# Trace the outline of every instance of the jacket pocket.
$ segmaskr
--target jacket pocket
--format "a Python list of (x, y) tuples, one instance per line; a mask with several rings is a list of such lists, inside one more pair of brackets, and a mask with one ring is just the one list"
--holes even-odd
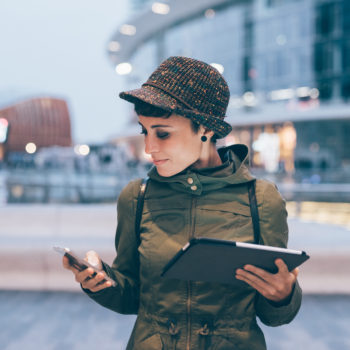
[(156, 333), (135, 345), (137, 345), (133, 348), (136, 350), (162, 350), (164, 349), (162, 341), (160, 335)]
[(208, 350), (231, 350), (235, 349), (240, 350), (247, 350), (258, 349), (253, 346), (250, 342), (246, 342), (250, 344), (245, 344), (245, 345), (233, 338), (222, 336), (212, 336), (212, 346), (209, 347)]
[(257, 350), (266, 350), (266, 346), (265, 342), (264, 337), (257, 337), (253, 335), (255, 334), (250, 334), (249, 337), (244, 337), (244, 339), (240, 339), (229, 334), (225, 335), (212, 335), (210, 341), (209, 339), (210, 345), (207, 350), (252, 350), (252, 349)]

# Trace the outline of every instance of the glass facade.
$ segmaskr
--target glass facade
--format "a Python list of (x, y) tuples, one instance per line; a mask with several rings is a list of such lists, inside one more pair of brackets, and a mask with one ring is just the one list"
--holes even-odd
[(174, 55), (182, 55), (197, 58), (210, 63), (220, 63), (224, 68), (224, 76), (228, 82), (232, 96), (241, 96), (248, 91), (254, 91), (259, 95), (263, 102), (269, 99), (269, 92), (278, 89), (285, 89), (291, 86), (313, 86), (312, 61), (312, 42), (314, 33), (312, 1), (302, 1), (282, 1), (278, 2), (280, 6), (274, 6), (257, 1), (251, 1), (239, 2), (234, 5), (217, 10), (213, 9), (210, 16), (204, 12), (181, 24), (173, 27), (154, 37), (138, 50), (130, 62), (137, 71), (131, 77), (131, 84), (135, 83), (135, 76), (142, 78), (139, 74), (139, 70), (151, 72), (150, 67), (154, 68), (165, 58)]
[[(340, 149), (348, 149), (348, 143), (344, 133), (350, 126), (350, 111), (338, 118), (338, 108), (347, 108), (350, 95), (350, 1), (342, 0), (252, 0), (248, 1), (231, 1), (217, 8), (209, 8), (178, 22), (152, 37), (140, 47), (130, 59), (134, 71), (128, 76), (129, 88), (141, 85), (161, 61), (170, 56), (183, 55), (222, 65), (224, 76), (230, 88), (231, 96), (227, 119), (234, 127), (232, 134), (226, 139), (226, 143), (241, 142), (248, 144), (251, 150), (253, 166), (272, 172), (294, 172), (299, 169), (345, 169), (350, 162), (350, 155)], [(284, 145), (286, 139), (294, 146), (288, 151)], [(268, 151), (263, 149), (262, 144), (269, 145)], [(330, 107), (325, 114), (324, 106)]]

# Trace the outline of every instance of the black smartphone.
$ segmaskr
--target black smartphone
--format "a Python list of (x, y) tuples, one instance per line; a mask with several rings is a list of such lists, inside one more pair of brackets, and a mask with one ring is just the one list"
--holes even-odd
[[(104, 271), (99, 269), (95, 266), (80, 258), (68, 248), (65, 248), (54, 246), (53, 249), (60, 254), (67, 257), (70, 265), (79, 271), (82, 271), (89, 267), (93, 269), (94, 271), (93, 275), (90, 277), (93, 278), (99, 272)], [(116, 282), (112, 279), (106, 275), (106, 277), (98, 284), (102, 284), (107, 281), (111, 282), (112, 286), (116, 286)]]

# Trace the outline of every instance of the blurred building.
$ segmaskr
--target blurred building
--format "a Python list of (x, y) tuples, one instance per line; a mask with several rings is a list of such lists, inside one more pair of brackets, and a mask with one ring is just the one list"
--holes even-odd
[(23, 101), (4, 108), (0, 110), (0, 161), (7, 154), (15, 152), (24, 153), (22, 152), (35, 153), (37, 149), (44, 147), (55, 146), (71, 146), (72, 144), (70, 115), (67, 104), (64, 100), (44, 97), (46, 98), (36, 98)]
[(129, 6), (131, 13), (135, 13), (140, 12), (148, 8), (146, 7), (153, 3), (153, 1), (151, 0), (129, 0)]
[(235, 130), (226, 139), (226, 143), (243, 142), (250, 146), (254, 166), (273, 172), (282, 171), (293, 173), (296, 168), (307, 172), (333, 170), (337, 177), (350, 169), (350, 155), (348, 151), (350, 144), (350, 107), (348, 103), (350, 98), (350, 2), (345, 0), (204, 0), (174, 0), (170, 1), (139, 2), (148, 4), (148, 11), (144, 11), (121, 26), (111, 38), (108, 48), (108, 55), (118, 74), (126, 76), (127, 88), (135, 88), (147, 79), (149, 75), (162, 60), (173, 55), (184, 55), (203, 60), (214, 65), (226, 78), (232, 94), (228, 112), (228, 120)]

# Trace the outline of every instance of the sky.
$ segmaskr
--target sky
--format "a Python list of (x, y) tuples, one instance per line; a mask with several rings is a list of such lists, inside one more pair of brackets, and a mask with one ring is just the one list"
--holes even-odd
[(0, 4), (0, 97), (26, 96), (37, 97), (42, 95), (65, 99), (68, 103), (72, 124), (73, 143), (101, 143), (116, 135), (121, 134), (129, 121), (130, 113), (126, 102), (117, 97), (119, 92), (123, 90), (124, 79), (116, 74), (106, 52), (108, 41), (117, 29), (128, 17), (128, 0), (52, 0), (2, 0)]

